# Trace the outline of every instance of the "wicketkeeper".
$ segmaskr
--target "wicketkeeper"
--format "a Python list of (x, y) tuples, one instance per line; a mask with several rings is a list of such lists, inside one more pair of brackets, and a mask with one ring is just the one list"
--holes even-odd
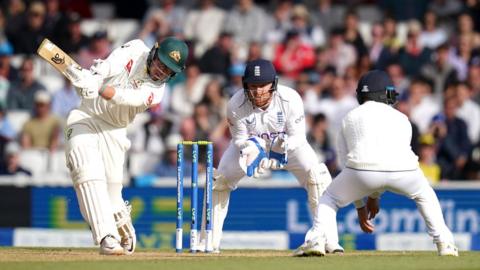
[[(219, 166), (214, 175), (213, 193), (212, 197), (213, 203), (213, 247), (217, 252), (220, 248), (223, 224), (228, 210), (230, 192), (236, 189), (239, 181), (245, 176), (257, 176), (267, 170), (285, 169), (293, 173), (301, 185), (307, 190), (309, 206), (312, 214), (318, 219), (316, 210), (319, 198), (331, 181), (331, 176), (326, 166), (319, 162), (316, 155), (306, 139), (306, 128), (303, 103), (301, 97), (295, 90), (279, 84), (276, 72), (271, 62), (261, 59), (248, 62), (246, 68), (243, 79), (244, 91), (239, 91), (230, 99), (227, 109), (227, 115), (232, 139), (230, 144), (220, 161)], [(333, 236), (326, 244), (326, 248), (332, 252), (343, 252), (343, 248), (339, 245), (336, 236), (336, 228), (332, 228)]]
[(91, 229), (94, 241), (100, 248), (100, 254), (133, 254), (136, 243), (136, 238), (130, 215), (131, 207), (125, 203), (121, 195), (125, 155), (131, 144), (126, 135), (126, 128), (136, 115), (159, 103), (164, 93), (165, 83), (172, 77), (184, 70), (188, 52), (187, 44), (175, 38), (167, 38), (150, 49), (140, 40), (133, 40), (114, 50), (106, 60), (97, 59), (89, 70), (72, 67), (67, 70), (80, 79), (73, 83), (82, 99), (80, 107), (71, 111), (67, 119), (66, 136), (66, 150), (67, 165), (70, 171), (81, 212)]

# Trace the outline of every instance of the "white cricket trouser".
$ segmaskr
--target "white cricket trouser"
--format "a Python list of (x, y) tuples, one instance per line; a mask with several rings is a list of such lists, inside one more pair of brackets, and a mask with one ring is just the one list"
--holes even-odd
[[(288, 151), (288, 162), (284, 169), (292, 173), (302, 187), (306, 187), (307, 180), (309, 176), (310, 169), (319, 163), (316, 154), (308, 143), (306, 143), (292, 151)], [(224, 183), (216, 183), (213, 185), (223, 185), (216, 188), (234, 190), (237, 188), (238, 182), (245, 176), (245, 172), (240, 168), (239, 161), (240, 153), (238, 148), (231, 142), (221, 159), (218, 168), (219, 174), (225, 176), (226, 182)]]
[(445, 223), (440, 205), (436, 195), (420, 168), (410, 171), (386, 172), (357, 170), (345, 168), (333, 181), (321, 198), (318, 207), (318, 214), (310, 233), (320, 236), (325, 235), (326, 228), (336, 227), (336, 214), (339, 208), (342, 208), (355, 201), (363, 198), (375, 192), (381, 193), (387, 190), (399, 194), (403, 195), (415, 201), (416, 205), (426, 224), (429, 235), (433, 238), (434, 242), (444, 242), (453, 243), (453, 237), (451, 232), (448, 228)]
[[(121, 192), (125, 157), (126, 152), (131, 145), (126, 135), (126, 128), (115, 128), (100, 120), (91, 117), (82, 111), (74, 110), (69, 115), (65, 132), (65, 150), (67, 163), (84, 219), (90, 224), (95, 242), (98, 243), (107, 233), (119, 238), (113, 217), (113, 213), (119, 212), (125, 207)], [(87, 185), (89, 183), (103, 183), (103, 184)], [(108, 217), (99, 217), (103, 215)]]
[[(312, 176), (309, 170), (319, 170), (321, 166), (315, 153), (309, 144), (306, 143), (292, 151), (288, 151), (288, 162), (284, 169), (293, 174), (301, 186), (308, 190), (307, 184)], [(239, 181), (245, 176), (245, 172), (241, 168), (239, 164), (239, 158), (240, 156), (239, 149), (231, 142), (222, 157), (217, 171), (219, 175), (223, 175), (222, 179), (216, 179), (213, 186), (214, 191), (232, 191), (236, 189)], [(217, 202), (225, 206), (221, 209), (215, 208), (214, 215), (214, 221), (213, 226), (218, 226), (223, 227), (223, 222), (228, 210), (228, 206), (229, 192), (222, 195), (224, 199)], [(327, 243), (334, 245), (338, 243), (337, 229), (332, 227), (327, 233)], [(330, 174), (327, 171), (328, 175), (321, 176), (313, 180), (318, 182), (319, 187), (325, 182), (327, 186), (331, 180)], [(318, 219), (315, 205), (309, 204), (310, 209), (314, 220)], [(214, 241), (219, 243), (220, 239), (217, 238), (216, 232), (221, 231), (221, 228), (214, 228)], [(311, 184), (310, 180), (310, 188), (318, 188)], [(315, 199), (318, 200), (321, 194), (318, 194)], [(323, 181), (327, 178), (328, 181)], [(322, 188), (322, 193), (325, 187)], [(318, 173), (314, 175), (320, 175)]]

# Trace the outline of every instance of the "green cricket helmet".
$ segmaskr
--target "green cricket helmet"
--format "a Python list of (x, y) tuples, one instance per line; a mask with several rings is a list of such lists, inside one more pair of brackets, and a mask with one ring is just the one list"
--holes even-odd
[(167, 37), (159, 43), (156, 43), (151, 50), (147, 59), (147, 67), (149, 70), (155, 57), (170, 70), (173, 71), (173, 75), (166, 79), (168, 80), (176, 74), (181, 72), (185, 69), (185, 65), (188, 55), (188, 48), (185, 42), (173, 37)]

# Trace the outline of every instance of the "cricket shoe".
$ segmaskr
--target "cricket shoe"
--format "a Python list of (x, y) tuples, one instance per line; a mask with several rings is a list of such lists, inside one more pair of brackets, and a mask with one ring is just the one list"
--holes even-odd
[(120, 243), (123, 248), (126, 255), (130, 255), (134, 253), (136, 245), (136, 237), (135, 230), (132, 223), (131, 216), (131, 211), (132, 207), (127, 200), (125, 206), (120, 212), (114, 213), (114, 217), (116, 222), (117, 228), (121, 238)]
[(120, 241), (118, 241), (115, 237), (111, 235), (107, 235), (101, 240), (100, 245), (100, 254), (103, 255), (123, 255), (124, 253), (124, 248), (121, 246)]
[(322, 256), (324, 256), (326, 252), (325, 247), (325, 239), (320, 237), (316, 239), (307, 241), (294, 251), (294, 252), (293, 256), (298, 257)]
[(326, 253), (339, 255), (343, 255), (344, 254), (344, 250), (342, 246), (341, 246), (337, 243), (333, 244), (327, 243), (325, 246)]
[[(196, 244), (193, 250), (190, 251), (197, 252), (207, 253), (206, 250), (205, 240), (203, 240)], [(210, 253), (218, 254), (220, 253), (220, 249), (216, 248), (214, 248), (211, 252), (207, 252)]]
[(458, 248), (453, 244), (451, 243), (439, 242), (437, 243), (436, 243), (439, 257), (440, 256), (459, 256), (458, 253)]

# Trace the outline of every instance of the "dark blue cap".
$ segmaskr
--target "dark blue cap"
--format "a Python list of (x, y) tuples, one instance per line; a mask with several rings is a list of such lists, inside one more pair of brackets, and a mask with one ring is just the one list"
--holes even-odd
[(361, 93), (378, 92), (388, 90), (394, 90), (394, 86), (393, 82), (390, 77), (386, 72), (379, 70), (372, 70), (363, 75), (360, 79), (356, 91), (357, 93)]
[(243, 83), (265, 83), (274, 82), (276, 79), (276, 73), (275, 69), (273, 65), (270, 61), (263, 59), (258, 59), (247, 62), (246, 66), (243, 79)]

